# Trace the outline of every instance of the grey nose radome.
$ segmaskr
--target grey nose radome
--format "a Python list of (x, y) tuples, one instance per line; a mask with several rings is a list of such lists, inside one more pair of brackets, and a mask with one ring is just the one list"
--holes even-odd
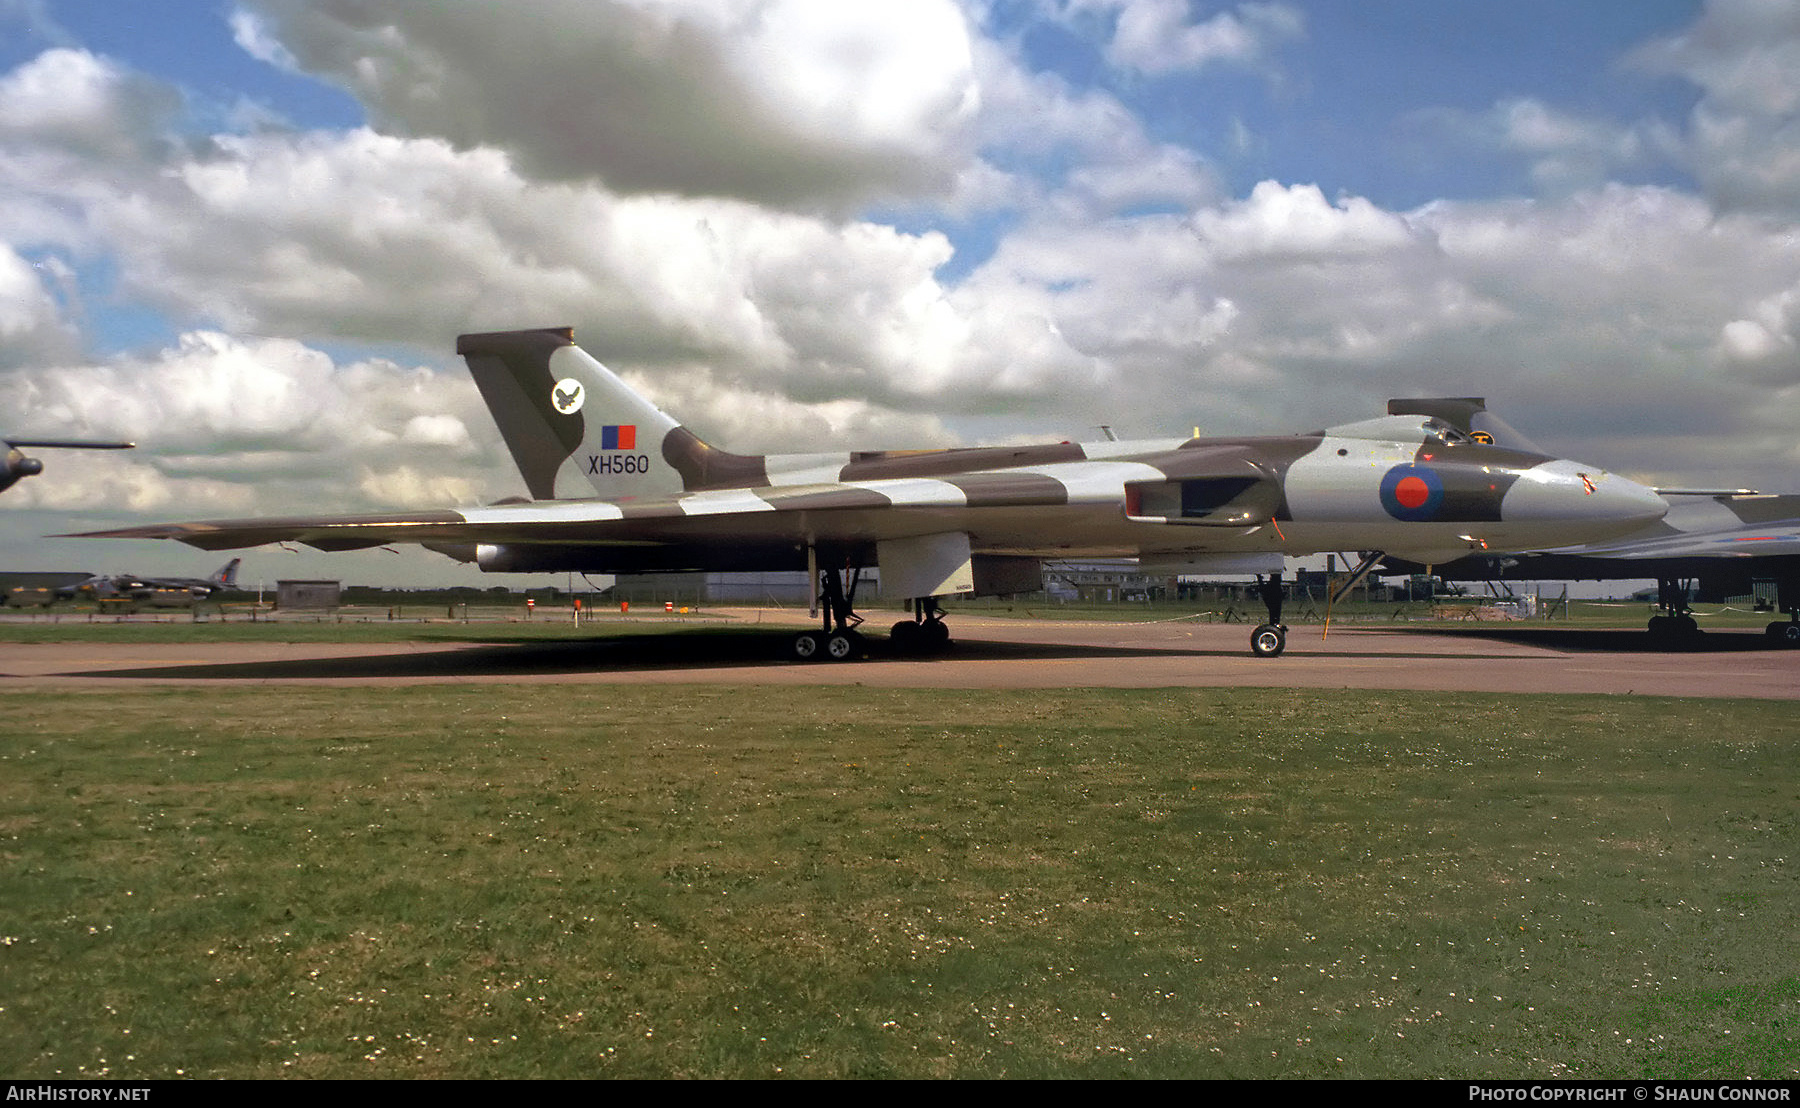
[(1506, 493), (1502, 503), (1503, 519), (1518, 522), (1564, 522), (1574, 525), (1593, 523), (1595, 532), (1590, 538), (1601, 538), (1628, 533), (1653, 523), (1665, 516), (1669, 505), (1650, 488), (1613, 473), (1565, 459), (1557, 459), (1527, 469)]

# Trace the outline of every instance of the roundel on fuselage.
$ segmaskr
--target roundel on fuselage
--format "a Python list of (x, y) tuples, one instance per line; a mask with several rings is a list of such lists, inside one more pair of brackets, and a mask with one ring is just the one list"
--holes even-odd
[(1395, 466), (1384, 475), (1380, 488), (1380, 500), (1387, 513), (1397, 519), (1409, 522), (1425, 522), (1435, 518), (1444, 498), (1444, 488), (1440, 476), (1430, 467), (1409, 463)]

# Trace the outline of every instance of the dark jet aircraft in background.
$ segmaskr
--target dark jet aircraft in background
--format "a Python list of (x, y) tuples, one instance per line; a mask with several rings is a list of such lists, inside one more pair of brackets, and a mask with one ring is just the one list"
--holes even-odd
[[(1677, 640), (1698, 632), (1689, 599), (1718, 603), (1729, 597), (1751, 594), (1756, 583), (1776, 583), (1776, 607), (1790, 618), (1769, 622), (1765, 633), (1800, 648), (1800, 496), (1763, 494), (1745, 490), (1692, 490), (1658, 489), (1670, 507), (1663, 518), (1635, 532), (1610, 540), (1523, 553), (1483, 553), (1428, 567), (1436, 576), (1457, 581), (1600, 580), (1656, 579), (1660, 614), (1650, 619), (1648, 629), (1655, 640)], [(1531, 449), (1531, 443), (1486, 410), (1481, 398), (1391, 400), (1390, 413), (1430, 414), (1476, 436), (1521, 449)], [(1420, 573), (1428, 569), (1416, 559), (1384, 558), (1381, 573)]]
[(233, 558), (208, 578), (142, 577), (133, 575), (93, 576), (75, 584), (56, 589), (58, 599), (81, 597), (116, 599), (129, 599), (155, 607), (188, 607), (211, 596), (216, 592), (235, 589), (241, 558)]
[[(1651, 490), (1594, 466), (1491, 444), (1430, 415), (1396, 415), (1293, 436), (1111, 441), (900, 452), (738, 455), (708, 445), (581, 350), (567, 328), (462, 335), (457, 343), (533, 497), (476, 508), (347, 517), (270, 518), (154, 525), (91, 533), (96, 537), (175, 539), (209, 551), (298, 541), (328, 552), (410, 541), (495, 572), (592, 572), (807, 570), (822, 589), (823, 626), (795, 636), (793, 657), (841, 659), (860, 652), (854, 598), (861, 569), (878, 566), (883, 594), (912, 600), (912, 616), (891, 630), (895, 646), (927, 648), (949, 641), (938, 599), (1041, 589), (1043, 561), (1126, 557), (1154, 567), (1195, 573), (1243, 565), (1250, 555), (1277, 587), (1285, 557), (1346, 549), (1389, 554), (1440, 564), (1476, 551), (1533, 549), (1601, 540), (1644, 528), (1667, 510)], [(1277, 655), (1285, 646), (1279, 587), (1263, 589), (1270, 618), (1251, 635), (1256, 655)]]
[(65, 595), (68, 588), (90, 579), (91, 575), (83, 571), (0, 571), (0, 598), (6, 607), (48, 607), (59, 598), (59, 590)]
[(42, 461), (24, 454), (21, 448), (46, 449), (74, 449), (107, 450), (132, 448), (135, 444), (128, 442), (101, 442), (77, 440), (1, 440), (6, 446), (4, 468), (0, 470), (0, 491), (4, 491), (23, 478), (40, 474), (43, 469)]

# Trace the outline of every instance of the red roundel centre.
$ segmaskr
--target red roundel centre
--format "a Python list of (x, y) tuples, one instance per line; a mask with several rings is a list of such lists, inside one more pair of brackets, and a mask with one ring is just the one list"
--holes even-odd
[(1397, 503), (1407, 510), (1415, 510), (1423, 506), (1430, 497), (1430, 489), (1425, 480), (1416, 476), (1405, 476), (1395, 485), (1394, 496)]

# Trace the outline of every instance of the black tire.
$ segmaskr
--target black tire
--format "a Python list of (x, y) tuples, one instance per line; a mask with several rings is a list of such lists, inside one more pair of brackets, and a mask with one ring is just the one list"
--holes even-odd
[(824, 653), (823, 637), (817, 632), (808, 631), (797, 634), (791, 642), (790, 655), (794, 660), (806, 662), (820, 660)]
[(1277, 625), (1265, 624), (1257, 627), (1253, 632), (1251, 639), (1251, 647), (1253, 655), (1259, 657), (1277, 657), (1285, 650), (1285, 630)]
[(894, 624), (890, 632), (890, 642), (896, 650), (909, 653), (917, 651), (922, 643), (918, 622), (906, 620)]
[(1779, 639), (1784, 645), (1790, 648), (1800, 648), (1800, 622), (1786, 621), (1779, 624), (1780, 629), (1775, 633), (1775, 637)]
[(824, 638), (823, 655), (825, 660), (836, 662), (848, 660), (860, 654), (860, 636), (850, 631), (831, 632)]
[(950, 641), (949, 629), (942, 620), (930, 620), (920, 625), (920, 633), (925, 649), (936, 652), (947, 649)]

